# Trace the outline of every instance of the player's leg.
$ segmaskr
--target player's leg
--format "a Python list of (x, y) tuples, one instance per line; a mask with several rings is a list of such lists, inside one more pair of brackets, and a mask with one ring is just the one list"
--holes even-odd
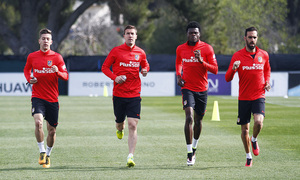
[(33, 116), (35, 123), (35, 135), (39, 149), (40, 153), (38, 163), (41, 165), (46, 163), (46, 152), (44, 144), (44, 139), (43, 122), (43, 115), (40, 113), (36, 113), (38, 114), (34, 114)]
[(113, 99), (113, 106), (115, 118), (116, 126), (116, 134), (118, 139), (122, 139), (124, 136), (125, 123), (126, 113), (126, 107), (124, 101), (124, 99), (117, 97), (114, 96)]
[(141, 104), (141, 98), (139, 97), (135, 98), (131, 98), (127, 100), (128, 102), (126, 107), (126, 111), (128, 124), (128, 128), (129, 132), (128, 136), (128, 140), (129, 154), (127, 158), (127, 165), (128, 167), (132, 167), (136, 165), (135, 164), (133, 160), (133, 154), (134, 154), (137, 142), (137, 128), (138, 122), (140, 118)]
[(195, 156), (195, 152), (197, 148), (198, 141), (200, 137), (202, 129), (202, 120), (205, 114), (207, 102), (207, 91), (203, 91), (205, 92), (194, 92), (195, 96), (195, 105), (194, 122), (194, 129), (193, 127), (194, 133), (194, 137), (192, 142), (193, 152), (193, 156)]
[(133, 154), (134, 154), (137, 142), (137, 129), (138, 119), (136, 118), (127, 118), (128, 124), (128, 129), (129, 131), (128, 136), (128, 140), (129, 154), (127, 158), (127, 165), (128, 167), (132, 167), (135, 166), (134, 157), (133, 159)]
[(51, 126), (47, 120), (47, 129), (48, 131), (47, 140), (46, 157), (46, 161), (44, 165), (43, 163), (43, 167), (46, 168), (50, 168), (50, 157), (52, 150), (53, 147), (56, 139), (56, 127)]
[[(56, 127), (53, 127), (52, 124), (51, 126), (47, 120), (47, 128), (48, 132), (47, 139), (47, 146), (52, 148), (55, 142), (56, 138)], [(49, 155), (50, 157), (50, 154)]]
[(241, 137), (244, 147), (246, 153), (250, 153), (250, 145), (249, 130), (250, 125), (248, 122), (247, 124), (241, 125)]
[(240, 125), (241, 125), (241, 137), (246, 154), (246, 162), (245, 166), (250, 167), (252, 166), (252, 156), (250, 150), (250, 140), (249, 133), (251, 114), (251, 106), (252, 102), (250, 101), (243, 101), (239, 100), (238, 105), (238, 115), (237, 124)]
[(38, 114), (34, 114), (33, 116), (35, 123), (35, 134), (37, 142), (43, 142), (44, 140), (43, 122), (43, 118), (44, 119), (42, 114), (40, 113), (36, 113)]
[(193, 120), (194, 111), (192, 107), (186, 107), (185, 110), (185, 123), (184, 128), (186, 143), (187, 145), (191, 145), (192, 144), (193, 132), (193, 124), (194, 118)]
[(128, 138), (129, 154), (134, 154), (135, 149), (137, 141), (137, 129), (138, 119), (136, 118), (128, 118), (130, 117), (127, 118), (128, 124), (128, 129), (129, 131)]
[(44, 164), (43, 165), (44, 168), (50, 168), (50, 158), (51, 152), (55, 142), (56, 138), (56, 128), (58, 124), (59, 105), (58, 102), (53, 102), (55, 103), (50, 102), (46, 102), (46, 111), (45, 118), (47, 121), (47, 129), (48, 133), (47, 138), (46, 159), (46, 163)]
[(193, 133), (194, 112), (195, 102), (194, 96), (193, 92), (187, 89), (183, 89), (181, 90), (182, 94), (182, 98), (183, 108), (185, 111), (185, 121), (184, 130), (187, 148), (187, 164), (188, 166), (193, 165), (192, 157), (193, 155), (192, 145)]
[(35, 123), (35, 135), (39, 149), (40, 152), (39, 157), (38, 163), (42, 165), (43, 164), (46, 162), (46, 156), (44, 144), (44, 138), (43, 123), (45, 111), (45, 106), (44, 101), (38, 98), (32, 98), (32, 115), (34, 119)]
[(254, 120), (253, 133), (253, 137), (256, 138), (257, 138), (257, 137), (261, 130), (263, 126), (263, 124), (264, 116), (261, 114), (254, 114)]
[(261, 130), (263, 126), (264, 117), (265, 109), (265, 99), (263, 98), (261, 98), (254, 101), (253, 100), (252, 110), (254, 118), (253, 134), (251, 138), (252, 150), (252, 151), (255, 156), (259, 155), (259, 151), (260, 151), (257, 141), (257, 137)]

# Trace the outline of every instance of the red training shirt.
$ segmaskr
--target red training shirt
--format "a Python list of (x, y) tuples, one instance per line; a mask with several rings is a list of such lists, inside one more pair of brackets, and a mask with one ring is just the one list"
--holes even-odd
[[(30, 82), (31, 76), (31, 71), (33, 71), (33, 76), (37, 78), (37, 83), (33, 84), (32, 89), (32, 97), (40, 98), (49, 102), (58, 102), (58, 97), (59, 93), (58, 88), (58, 78), (64, 80), (68, 80), (68, 73), (63, 59), (61, 55), (51, 50), (45, 52), (38, 50), (28, 55), (26, 64), (24, 68), (24, 74), (27, 81)], [(58, 72), (55, 73), (51, 68), (55, 64), (58, 68)]]
[[(121, 97), (125, 98), (140, 97), (141, 89), (141, 81), (139, 76), (139, 72), (140, 66), (146, 68), (148, 72), (150, 68), (144, 50), (135, 45), (132, 48), (125, 43), (112, 49), (105, 60), (102, 66), (102, 72), (107, 76), (114, 81), (114, 85), (113, 92), (113, 96)], [(126, 75), (126, 80), (124, 83), (118, 84), (113, 80), (119, 75)], [(109, 69), (112, 65), (112, 71)]]
[[(230, 64), (225, 76), (226, 81), (228, 82), (232, 80), (236, 71), (238, 72), (239, 80), (239, 100), (247, 100), (252, 101), (261, 98), (265, 98), (265, 90), (264, 88), (267, 81), (269, 84), (271, 70), (269, 62), (269, 56), (267, 52), (263, 50), (256, 47), (256, 52), (254, 53), (248, 52), (245, 47), (233, 54)], [(232, 70), (233, 63), (238, 60), (241, 62), (240, 66), (236, 70)], [(253, 60), (252, 56), (253, 54), (256, 54)]]
[[(207, 72), (209, 71), (214, 74), (217, 74), (218, 70), (218, 67), (213, 48), (208, 44), (202, 41), (198, 41), (195, 46), (189, 46), (187, 42), (178, 46), (176, 52), (176, 75), (181, 75), (182, 71), (182, 78), (185, 82), (183, 87), (180, 89), (188, 89), (192, 91), (198, 92), (202, 92), (208, 90)], [(194, 51), (199, 50), (201, 58), (203, 58), (203, 63), (201, 63), (195, 58)]]

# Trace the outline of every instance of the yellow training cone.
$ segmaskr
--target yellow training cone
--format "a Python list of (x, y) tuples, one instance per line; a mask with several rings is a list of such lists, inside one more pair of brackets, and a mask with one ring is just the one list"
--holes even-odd
[(103, 91), (103, 95), (104, 97), (108, 97), (108, 90), (106, 85), (104, 85)]
[(212, 116), (212, 121), (220, 121), (220, 118), (218, 105), (218, 101), (214, 101), (213, 111)]

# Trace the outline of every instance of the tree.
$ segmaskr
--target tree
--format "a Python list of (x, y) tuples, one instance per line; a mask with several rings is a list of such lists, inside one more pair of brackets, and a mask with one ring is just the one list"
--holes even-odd
[[(83, 1), (81, 5), (77, 9), (73, 11), (71, 8), (75, 1), (73, 0), (22, 0), (16, 1), (4, 0), (0, 0), (1, 4), (0, 23), (0, 35), (4, 41), (11, 49), (15, 55), (26, 55), (31, 52), (35, 51), (38, 47), (37, 40), (37, 35), (41, 25), (43, 25), (52, 30), (52, 34), (54, 43), (52, 47), (53, 50), (57, 50), (59, 45), (68, 34), (69, 30), (72, 25), (81, 14), (89, 7), (100, 0), (87, 0)], [(20, 12), (20, 19), (13, 21), (15, 22), (9, 21), (10, 17), (5, 16), (6, 13), (12, 11), (16, 12)], [(19, 29), (19, 32), (15, 31)]]

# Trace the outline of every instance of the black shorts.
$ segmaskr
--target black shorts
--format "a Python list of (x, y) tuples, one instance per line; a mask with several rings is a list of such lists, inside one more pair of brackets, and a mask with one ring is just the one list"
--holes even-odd
[(116, 120), (114, 120), (118, 123), (121, 123), (125, 121), (126, 116), (131, 118), (135, 118), (140, 119), (141, 103), (141, 97), (127, 98), (125, 98), (113, 96), (113, 100), (114, 114), (116, 118)]
[(206, 110), (207, 100), (207, 91), (201, 92), (195, 92), (187, 89), (183, 89), (181, 90), (182, 94), (182, 98), (183, 108), (190, 107), (192, 107), (198, 115), (202, 117), (202, 119), (204, 115)]
[(52, 103), (42, 99), (38, 98), (32, 98), (32, 117), (34, 114), (41, 113), (43, 116), (48, 122), (51, 126), (55, 127), (59, 124), (58, 123), (59, 103), (57, 102)]
[(239, 125), (243, 125), (249, 123), (250, 123), (251, 116), (251, 112), (253, 114), (263, 114), (261, 115), (265, 116), (265, 98), (259, 98), (259, 99), (251, 101), (239, 100), (238, 103), (238, 115), (237, 124)]

